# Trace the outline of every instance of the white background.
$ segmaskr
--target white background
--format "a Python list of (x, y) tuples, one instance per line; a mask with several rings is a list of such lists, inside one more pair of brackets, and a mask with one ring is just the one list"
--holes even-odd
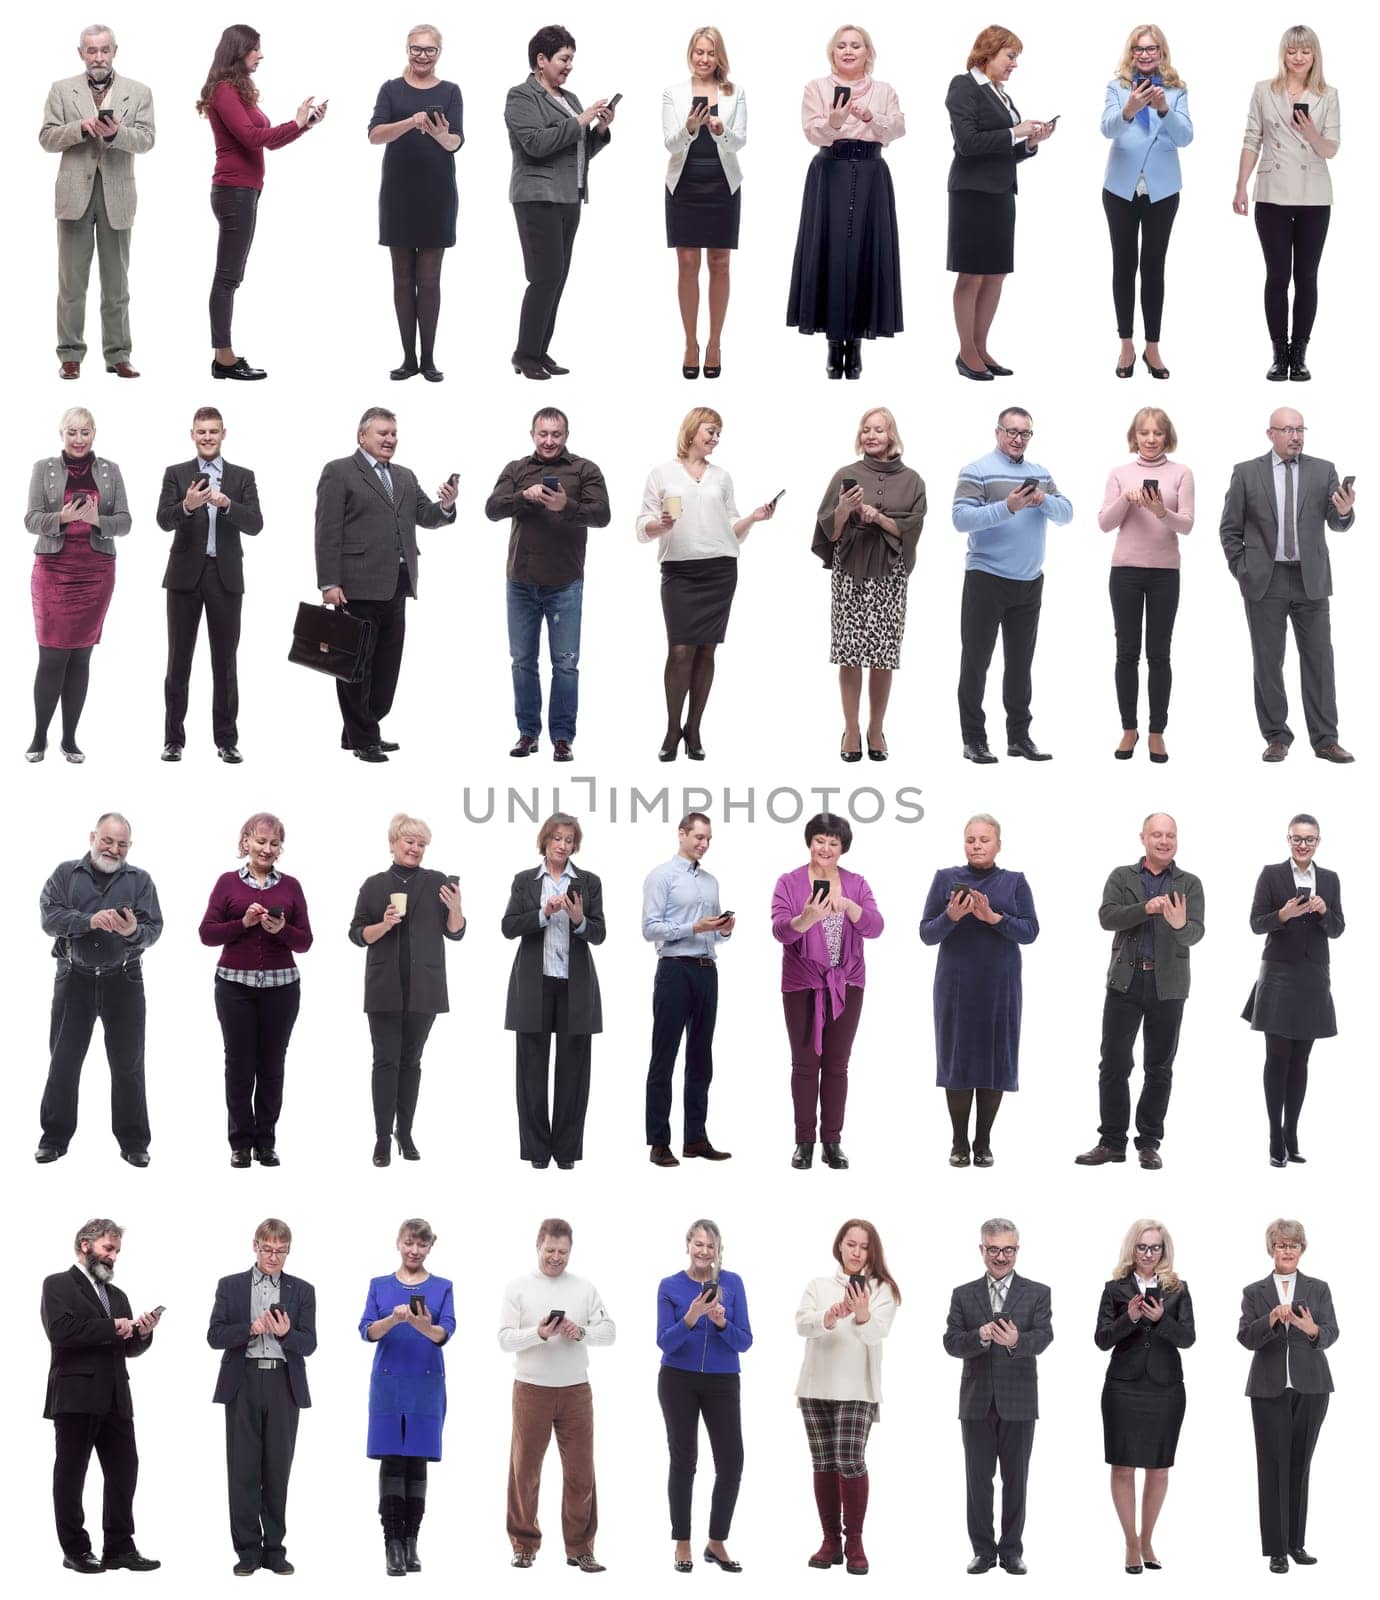
[[(1262, 264), (1253, 226), (1230, 203), (1250, 86), (1271, 73), (1287, 16), (1169, 7), (1158, 13), (1188, 87), (1196, 137), (1169, 259), (1163, 350), (1170, 383), (1118, 382), (1097, 130), (1106, 84), (1134, 17), (1053, 3), (1012, 18), (1027, 43), (1012, 90), (1023, 115), (1062, 115), (1059, 133), (1021, 173), (1016, 273), (991, 348), (1018, 375), (983, 389), (959, 381), (944, 265), (949, 80), (987, 14), (931, 14), (877, 1), (862, 18), (909, 135), (887, 154), (897, 189), (907, 331), (868, 346), (858, 385), (826, 384), (823, 346), (782, 323), (804, 167), (800, 86), (823, 71), (836, 13), (748, 6), (715, 18), (750, 108), (740, 247), (718, 384), (684, 384), (672, 260), (663, 243), (661, 87), (682, 78), (689, 17), (668, 7), (567, 6), (579, 46), (571, 88), (586, 101), (622, 90), (612, 145), (593, 170), (553, 352), (573, 374), (540, 389), (511, 375), (521, 278), (502, 96), (524, 73), (532, 10), (439, 11), (443, 73), (464, 91), (458, 246), (446, 258), (437, 386), (398, 385), (387, 252), (375, 243), (378, 153), (365, 142), (377, 84), (401, 68), (411, 16), (371, 7), (279, 8), (258, 80), (268, 113), (282, 121), (308, 93), (330, 97), (328, 121), (288, 150), (271, 153), (235, 348), (271, 372), (260, 385), (210, 383), (205, 302), (215, 250), (209, 130), (192, 110), (224, 17), (131, 3), (112, 13), (120, 69), (153, 88), (157, 148), (141, 158), (131, 267), (136, 384), (101, 370), (95, 280), (79, 384), (58, 384), (51, 315), (55, 167), (34, 134), (49, 80), (76, 71), (75, 34), (86, 18), (25, 13), (13, 26), (9, 371), (4, 402), (14, 538), (1, 635), (10, 690), (12, 1158), (5, 1181), (20, 1306), (8, 1383), (11, 1545), (20, 1578), (53, 1570), (47, 1427), (39, 1418), (47, 1353), (35, 1312), (40, 1277), (62, 1269), (76, 1225), (94, 1212), (128, 1227), (119, 1276), (138, 1308), (165, 1302), (157, 1347), (133, 1370), (143, 1479), (136, 1505), (140, 1547), (163, 1559), (162, 1593), (194, 1580), (209, 1593), (229, 1585), (220, 1410), (210, 1404), (217, 1359), (201, 1341), (217, 1277), (246, 1266), (255, 1223), (277, 1213), (294, 1227), (291, 1269), (317, 1284), (321, 1345), (309, 1368), (316, 1405), (303, 1416), (288, 1548), (308, 1593), (363, 1593), (383, 1578), (374, 1471), (363, 1455), (369, 1352), (355, 1337), (368, 1279), (394, 1263), (396, 1223), (427, 1215), (440, 1235), (434, 1269), (458, 1281), (450, 1419), (421, 1542), (427, 1578), (502, 1580), (510, 1365), (496, 1348), (498, 1294), (530, 1261), (538, 1219), (559, 1213), (575, 1228), (573, 1266), (601, 1289), (621, 1329), (592, 1356), (606, 1592), (629, 1594), (670, 1576), (654, 1291), (691, 1219), (707, 1213), (725, 1232), (728, 1264), (745, 1277), (758, 1341), (743, 1363), (747, 1453), (732, 1549), (746, 1588), (799, 1579), (818, 1536), (793, 1389), (800, 1352), (792, 1312), (836, 1229), (862, 1213), (880, 1229), (905, 1298), (886, 1355), (884, 1421), (870, 1445), (873, 1588), (960, 1579), (966, 1557), (956, 1369), (939, 1342), (951, 1286), (976, 1276), (978, 1224), (992, 1213), (1021, 1225), (1022, 1268), (1054, 1289), (1026, 1537), (1032, 1585), (1089, 1595), (1123, 1563), (1106, 1489), (1092, 1332), (1100, 1287), (1137, 1215), (1161, 1217), (1195, 1294), (1200, 1344), (1186, 1356), (1189, 1412), (1157, 1544), (1168, 1571), (1207, 1583), (1265, 1570), (1258, 1553), (1246, 1354), (1233, 1340), (1242, 1283), (1263, 1276), (1265, 1222), (1302, 1216), (1314, 1241), (1304, 1268), (1332, 1281), (1344, 1341), (1332, 1359), (1340, 1394), (1321, 1436), (1309, 1536), (1330, 1588), (1363, 1570), (1359, 1332), (1376, 1312), (1360, 1199), (1373, 1081), (1364, 1071), (1365, 909), (1375, 890), (1363, 805), (1379, 742), (1363, 635), (1376, 578), (1358, 406), (1370, 346), (1358, 145), (1333, 161), (1336, 212), (1324, 260), (1310, 390), (1263, 384)], [(400, 458), (430, 487), (463, 473), (454, 532), (427, 533), (387, 768), (341, 755), (331, 684), (285, 664), (293, 613), (313, 589), (313, 489), (323, 461), (350, 452), (359, 412), (384, 403), (399, 412)], [(1354, 531), (1331, 538), (1342, 742), (1359, 752), (1355, 768), (1315, 761), (1293, 695), (1298, 742), (1285, 765), (1262, 768), (1236, 584), (1215, 536), (1231, 463), (1263, 452), (1269, 408), (1288, 400), (1306, 411), (1310, 450), (1358, 475)], [(78, 1138), (65, 1161), (31, 1167), (48, 1027), (49, 945), (35, 915), (46, 874), (78, 853), (102, 810), (124, 811), (167, 931), (146, 961), (153, 1165), (144, 1174), (120, 1162), (105, 1125), (105, 1062), (93, 1043)], [(501, 1028), (510, 949), (497, 928), (512, 873), (535, 864), (534, 823), (506, 818), (508, 785), (542, 816), (559, 803), (582, 814), (587, 842), (578, 860), (604, 878), (608, 942), (596, 952), (607, 1030), (596, 1042), (585, 1161), (572, 1175), (517, 1161), (511, 1038)], [(947, 519), (959, 466), (989, 449), (995, 410), (1017, 402), (1033, 411), (1041, 462), (1076, 509), (1070, 527), (1050, 530), (1035, 739), (1058, 758), (1041, 767), (960, 760), (955, 697), (963, 542)], [(1182, 863), (1204, 881), (1207, 939), (1197, 948), (1161, 1173), (1073, 1168), (1096, 1135), (1096, 1065), (1108, 937), (1096, 925), (1101, 885), (1113, 864), (1134, 860), (1141, 817), (1167, 808), (1179, 818)], [(808, 790), (873, 786), (848, 864), (871, 882), (889, 925), (870, 953), (841, 1174), (792, 1172), (788, 1065), (767, 911), (775, 876), (804, 860), (800, 823), (819, 801)], [(951, 1171), (942, 1097), (933, 1086), (932, 956), (914, 930), (935, 869), (961, 859), (961, 825), (976, 809), (1005, 826), (1004, 864), (1026, 871), (1043, 926), (1026, 952), (1022, 1089), (1000, 1113), (992, 1172)], [(505, 527), (484, 521), (483, 501), (504, 462), (526, 450), (531, 409), (546, 402), (572, 414), (572, 446), (604, 467), (614, 520), (589, 536), (580, 725), (574, 768), (506, 757), (513, 734), (504, 612)], [(841, 768), (826, 576), (809, 551), (814, 509), (866, 406), (894, 409), (932, 508), (912, 585), (886, 765)], [(24, 766), (33, 647), (22, 489), (29, 461), (57, 450), (57, 417), (79, 402), (93, 411), (135, 513), (90, 687), (81, 766)], [(233, 864), (240, 821), (267, 807), (283, 817), (318, 944), (305, 958), (276, 1172), (230, 1173), (213, 956), (195, 930), (214, 879)], [(209, 669), (198, 655), (185, 761), (159, 761), (165, 628), (155, 508), (164, 466), (189, 456), (190, 413), (219, 405), (229, 424), (226, 454), (258, 474), (266, 530), (247, 543), (241, 666), (243, 766), (216, 763), (209, 733)], [(787, 488), (776, 522), (752, 532), (698, 767), (657, 765), (665, 655), (653, 552), (632, 537), (647, 470), (668, 457), (692, 401), (726, 418), (720, 457), (745, 508)], [(344, 937), (358, 883), (386, 863), (385, 827), (394, 810), (418, 813), (435, 831), (429, 866), (460, 872), (470, 929), (448, 956), (453, 1009), (428, 1046), (417, 1135), (425, 1160), (375, 1171), (361, 955)], [(709, 865), (740, 932), (725, 952), (710, 1132), (732, 1162), (650, 1169), (641, 1130), (654, 954), (639, 936), (640, 882), (673, 848), (686, 784), (716, 820)], [(1166, 405), (1196, 472), (1198, 529), (1185, 543), (1167, 767), (1109, 763), (1118, 734), (1107, 582), (1111, 542), (1094, 523), (1108, 469), (1125, 459), (1125, 429), (1137, 405)], [(1352, 930), (1333, 948), (1340, 1038), (1318, 1044), (1303, 1127), (1307, 1167), (1266, 1165), (1260, 1042), (1238, 1018), (1260, 955), (1246, 917), (1259, 866), (1283, 858), (1289, 817), (1306, 809), (1322, 819), (1321, 861), (1341, 870)], [(1355, 104), (1358, 7), (1315, 4), (1330, 74)], [(532, 1587), (561, 1572), (556, 1458), (548, 1459), (545, 1547)], [(664, 815), (627, 820), (632, 787), (669, 788)], [(696, 1504), (697, 1547), (711, 1486), (706, 1442)], [(1000, 753), (999, 661), (987, 704)]]

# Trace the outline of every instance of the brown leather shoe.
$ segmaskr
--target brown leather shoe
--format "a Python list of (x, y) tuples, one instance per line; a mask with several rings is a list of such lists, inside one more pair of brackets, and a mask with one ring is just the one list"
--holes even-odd
[(1278, 741), (1272, 741), (1266, 745), (1261, 758), (1263, 762), (1276, 763), (1284, 761), (1288, 754), (1288, 745)]
[(539, 743), (538, 737), (521, 734), (508, 754), (513, 757), (525, 757), (537, 751)]
[(1337, 742), (1333, 741), (1315, 748), (1315, 754), (1318, 758), (1339, 764), (1348, 764), (1354, 762), (1355, 757)]
[(567, 1556), (566, 1561), (567, 1566), (576, 1567), (583, 1572), (592, 1574), (605, 1572), (606, 1568), (596, 1560), (592, 1553), (587, 1552), (577, 1556)]
[(60, 378), (66, 380), (74, 380), (80, 377), (80, 361), (64, 360), (60, 364), (59, 374)]
[(557, 739), (553, 745), (553, 761), (558, 762), (573, 762), (573, 747), (569, 741)]
[(535, 1552), (525, 1548), (516, 1548), (509, 1564), (514, 1568), (527, 1569), (533, 1566), (535, 1559)]
[(731, 1159), (731, 1153), (715, 1149), (710, 1142), (706, 1140), (684, 1144), (682, 1150), (682, 1156), (686, 1158), (701, 1158), (713, 1161), (721, 1161)]
[(681, 1164), (667, 1145), (652, 1145), (649, 1152), (649, 1159), (652, 1164), (668, 1168), (677, 1167)]
[(1087, 1166), (1098, 1166), (1110, 1163), (1124, 1163), (1126, 1159), (1125, 1149), (1118, 1149), (1099, 1144), (1091, 1149), (1075, 1157), (1075, 1164)]
[(141, 374), (126, 360), (107, 365), (106, 371), (124, 379), (137, 379)]

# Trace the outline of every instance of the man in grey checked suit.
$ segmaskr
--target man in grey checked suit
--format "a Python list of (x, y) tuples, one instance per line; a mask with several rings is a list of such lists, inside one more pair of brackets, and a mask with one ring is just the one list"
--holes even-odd
[[(964, 1361), (959, 1400), (967, 1487), (967, 1524), (974, 1555), (966, 1570), (973, 1575), (985, 1573), (999, 1562), (1007, 1573), (1024, 1574), (1027, 1570), (1022, 1558), (1026, 1483), (1038, 1406), (1036, 1359), (1052, 1340), (1050, 1290), (1044, 1285), (1016, 1275), (1014, 1268), (1020, 1240), (1015, 1224), (1001, 1217), (982, 1223), (979, 1250), (986, 1272), (976, 1280), (953, 1289), (944, 1339), (946, 1352)], [(994, 1537), (994, 1476), (999, 1466), (1002, 1480), (1001, 1538)]]
[(1288, 703), (1283, 674), (1287, 629), (1292, 622), (1299, 661), (1306, 727), (1317, 758), (1348, 764), (1355, 758), (1339, 744), (1329, 601), (1333, 585), (1325, 529), (1341, 532), (1354, 525), (1354, 490), (1340, 483), (1333, 463), (1303, 453), (1305, 430), (1302, 414), (1283, 407), (1272, 414), (1267, 432), (1272, 447), (1266, 455), (1235, 465), (1221, 518), (1220, 536), (1227, 562), (1244, 598), (1252, 648), (1256, 711), (1267, 763), (1285, 760), (1294, 736), (1287, 723)]
[(113, 71), (117, 42), (109, 27), (94, 24), (81, 32), (78, 49), (84, 72), (52, 83), (38, 140), (45, 151), (61, 155), (55, 193), (58, 242), (57, 348), (61, 378), (76, 379), (87, 348), (83, 337), (88, 283), (93, 249), (99, 262), (103, 353), (107, 371), (127, 379), (140, 376), (131, 365), (128, 276), (130, 235), (136, 207), (134, 157), (151, 149), (156, 138), (150, 89)]

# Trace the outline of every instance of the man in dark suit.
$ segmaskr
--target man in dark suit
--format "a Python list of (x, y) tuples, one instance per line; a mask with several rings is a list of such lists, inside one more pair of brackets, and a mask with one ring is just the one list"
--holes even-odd
[[(40, 1315), (51, 1350), (44, 1416), (54, 1422), (56, 1457), (52, 1483), (55, 1517), (65, 1568), (86, 1574), (118, 1569), (141, 1572), (157, 1569), (162, 1563), (141, 1555), (134, 1544), (133, 1499), (139, 1469), (126, 1360), (147, 1352), (163, 1308), (133, 1317), (128, 1297), (112, 1282), (124, 1229), (106, 1217), (89, 1220), (75, 1237), (76, 1265), (43, 1281)], [(103, 1473), (103, 1556), (94, 1556), (84, 1522), (83, 1488), (93, 1447)]]
[(1246, 1388), (1251, 1404), (1258, 1472), (1258, 1492), (1262, 1547), (1273, 1573), (1287, 1573), (1291, 1556), (1297, 1565), (1315, 1565), (1305, 1546), (1311, 1459), (1333, 1387), (1325, 1351), (1339, 1335), (1328, 1283), (1304, 1275), (1297, 1269), (1308, 1242), (1301, 1222), (1279, 1217), (1266, 1228), (1266, 1246), (1275, 1261), (1272, 1273), (1244, 1288), (1237, 1341), (1254, 1352)]
[(304, 1360), (316, 1350), (315, 1293), (312, 1285), (281, 1270), (291, 1247), (291, 1230), (285, 1222), (271, 1217), (261, 1222), (254, 1234), (255, 1267), (220, 1279), (206, 1339), (223, 1354), (213, 1400), (225, 1406), (230, 1522), (236, 1557), (235, 1576), (251, 1575), (261, 1566), (280, 1576), (294, 1573), (285, 1551), (286, 1500), (300, 1410), (311, 1405)]
[(1345, 764), (1355, 759), (1339, 744), (1329, 601), (1333, 583), (1325, 529), (1341, 532), (1354, 524), (1354, 489), (1340, 483), (1333, 463), (1303, 454), (1304, 422), (1299, 412), (1283, 407), (1272, 414), (1267, 432), (1272, 447), (1266, 455), (1235, 465), (1220, 524), (1220, 537), (1229, 567), (1243, 593), (1252, 647), (1256, 713), (1266, 746), (1261, 758), (1269, 763), (1285, 760), (1292, 740), (1283, 671), (1288, 624), (1292, 623), (1299, 662), (1306, 726), (1316, 757)]
[(191, 435), (197, 453), (191, 461), (169, 467), (165, 473), (157, 513), (158, 526), (174, 535), (162, 584), (167, 592), (168, 660), (165, 681), (165, 741), (161, 759), (170, 762), (181, 760), (191, 671), (203, 610), (206, 616), (213, 679), (213, 735), (219, 758), (230, 764), (239, 764), (237, 658), (244, 587), (240, 535), (258, 535), (263, 523), (253, 471), (226, 462), (220, 453), (227, 432), (220, 411), (207, 405), (194, 413)]
[[(953, 1289), (944, 1339), (946, 1352), (964, 1361), (959, 1400), (967, 1487), (967, 1524), (974, 1555), (966, 1570), (975, 1576), (1000, 1563), (1006, 1572), (1018, 1575), (1027, 1572), (1022, 1557), (1027, 1473), (1038, 1409), (1036, 1358), (1052, 1340), (1050, 1292), (1047, 1286), (1018, 1276), (1013, 1269), (1020, 1242), (1014, 1223), (996, 1217), (982, 1224), (979, 1251), (986, 1268), (983, 1277)], [(993, 1535), (994, 1476), (999, 1465), (1002, 1479), (1002, 1512), (1000, 1540)]]
[(416, 527), (437, 528), (454, 522), (458, 474), (441, 485), (436, 503), (425, 496), (412, 472), (393, 461), (398, 439), (396, 416), (379, 406), (364, 412), (358, 428), (358, 448), (352, 456), (327, 462), (318, 484), (315, 525), (317, 579), (325, 604), (349, 608), (350, 615), (374, 623), (375, 641), (371, 660), (360, 683), (337, 682), (343, 724), (342, 746), (370, 764), (385, 761), (397, 745), (382, 738), (380, 723), (391, 709), (400, 669), (406, 625), (405, 599), (417, 595), (418, 559)]

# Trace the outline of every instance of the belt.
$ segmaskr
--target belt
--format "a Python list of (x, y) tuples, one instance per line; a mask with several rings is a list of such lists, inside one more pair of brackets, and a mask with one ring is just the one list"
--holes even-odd
[(78, 974), (85, 977), (97, 978), (101, 976), (130, 970), (141, 971), (141, 957), (135, 957), (125, 962), (99, 967), (89, 967), (72, 960), (68, 956), (69, 972)]
[(674, 961), (679, 963), (717, 969), (717, 963), (715, 958), (704, 956), (663, 956), (658, 959), (665, 961)]
[(258, 1370), (271, 1370), (283, 1367), (287, 1364), (281, 1359), (245, 1357), (247, 1365)]
[(832, 145), (822, 148), (822, 152), (833, 159), (844, 160), (866, 160), (881, 159), (883, 149), (879, 143), (872, 141), (850, 140), (836, 140)]
[(1136, 960), (1135, 965), (1136, 969), (1142, 971), (1151, 971), (1155, 970), (1155, 962), (1152, 960)]

